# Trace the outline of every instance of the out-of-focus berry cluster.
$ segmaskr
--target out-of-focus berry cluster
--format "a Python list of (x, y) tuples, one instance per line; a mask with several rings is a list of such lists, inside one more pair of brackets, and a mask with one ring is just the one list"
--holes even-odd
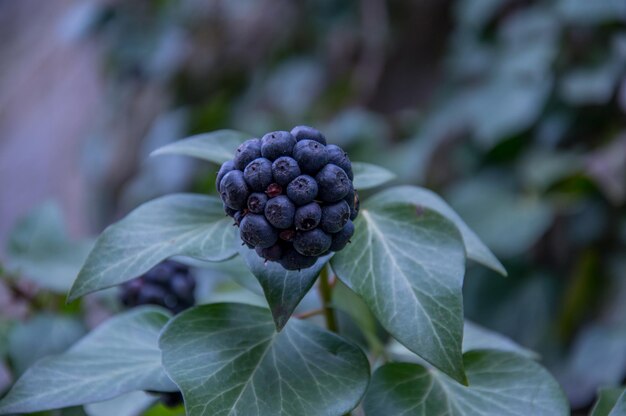
[(265, 134), (261, 139), (255, 138), (246, 141), (237, 148), (234, 159), (223, 164), (218, 172), (216, 186), (223, 202), (226, 213), (234, 219), (240, 230), (241, 240), (261, 257), (269, 261), (279, 262), (285, 269), (292, 270), (304, 269), (312, 266), (320, 256), (343, 249), (354, 233), (353, 220), (358, 216), (359, 204), (358, 194), (353, 186), (352, 164), (346, 153), (339, 146), (327, 144), (324, 135), (316, 129), (305, 126), (298, 126), (289, 131), (276, 131)]
[(143, 275), (122, 285), (120, 299), (125, 306), (130, 307), (149, 304), (161, 306), (168, 309), (173, 313), (176, 314), (194, 305), (195, 301), (194, 291), (196, 286), (195, 279), (188, 267), (179, 263), (169, 260), (161, 263)]

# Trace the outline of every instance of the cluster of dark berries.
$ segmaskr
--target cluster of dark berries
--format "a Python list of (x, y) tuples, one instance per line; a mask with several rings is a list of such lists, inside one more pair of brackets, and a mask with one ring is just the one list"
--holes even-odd
[(176, 314), (194, 305), (195, 301), (194, 291), (196, 286), (195, 279), (188, 267), (179, 263), (169, 260), (161, 263), (143, 275), (137, 278), (123, 284), (120, 297), (123, 304), (128, 307), (148, 304), (157, 305), (164, 307)]
[[(122, 303), (127, 307), (132, 307), (149, 304), (165, 307), (175, 314), (195, 305), (195, 297), (194, 292), (196, 284), (195, 279), (187, 266), (167, 259), (156, 266), (143, 275), (122, 285), (120, 297)], [(183, 398), (180, 392), (165, 393), (161, 392), (148, 392), (158, 396), (163, 404), (167, 407), (175, 407), (183, 403)]]
[(358, 195), (353, 186), (352, 166), (347, 154), (337, 145), (327, 145), (324, 135), (316, 129), (305, 126), (297, 126), (290, 131), (269, 132), (260, 139), (254, 138), (246, 141), (237, 148), (234, 159), (223, 164), (218, 172), (216, 186), (223, 202), (226, 213), (233, 218), (240, 229), (241, 240), (249, 247), (255, 249), (258, 255), (267, 260), (279, 262), (286, 270), (297, 270), (311, 267), (320, 256), (343, 249), (354, 233), (353, 221), (358, 214), (359, 206)]

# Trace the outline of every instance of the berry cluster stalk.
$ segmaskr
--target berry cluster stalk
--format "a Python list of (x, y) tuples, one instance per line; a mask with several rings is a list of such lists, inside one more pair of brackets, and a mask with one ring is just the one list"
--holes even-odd
[(331, 305), (332, 301), (332, 288), (329, 281), (330, 276), (329, 271), (329, 266), (325, 266), (322, 270), (320, 274), (319, 281), (319, 291), (322, 302), (327, 329), (333, 332), (338, 333), (338, 327), (335, 316), (334, 311)]

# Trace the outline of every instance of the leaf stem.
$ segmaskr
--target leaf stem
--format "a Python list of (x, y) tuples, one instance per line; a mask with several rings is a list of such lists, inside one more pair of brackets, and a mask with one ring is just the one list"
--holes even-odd
[(324, 314), (325, 310), (322, 308), (318, 309), (316, 309), (308, 311), (295, 315), (294, 316), (299, 319), (307, 319), (314, 316)]
[(333, 310), (331, 306), (332, 298), (332, 288), (329, 281), (329, 266), (325, 266), (320, 273), (319, 284), (318, 288), (321, 299), (325, 317), (327, 329), (333, 332), (338, 333), (338, 327), (335, 315)]

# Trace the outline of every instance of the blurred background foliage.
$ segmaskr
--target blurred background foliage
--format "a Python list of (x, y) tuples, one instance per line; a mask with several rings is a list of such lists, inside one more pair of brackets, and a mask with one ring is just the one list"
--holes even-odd
[[(620, 386), (626, 377), (626, 4), (621, 0), (427, 0), (413, 1), (389, 0), (331, 1), (247, 0), (35, 1), (0, 1), (0, 236), (7, 244), (2, 255), (5, 279), (0, 288), (0, 358), (0, 390), (4, 390), (34, 359), (63, 350), (117, 307), (112, 293), (92, 296), (78, 305), (64, 305), (63, 295), (91, 244), (91, 237), (141, 202), (166, 193), (178, 191), (212, 192), (216, 167), (177, 157), (148, 158), (150, 151), (179, 138), (224, 127), (256, 134), (310, 123), (325, 132), (330, 141), (347, 148), (353, 160), (382, 164), (399, 175), (398, 182), (422, 185), (441, 193), (503, 262), (510, 276), (502, 279), (490, 271), (470, 264), (465, 286), (465, 314), (475, 322), (505, 334), (538, 354), (563, 385), (574, 409), (587, 409), (600, 387)], [(244, 298), (261, 303), (259, 296), (219, 278), (233, 276), (245, 287), (259, 288), (235, 260), (202, 272), (211, 275), (200, 286), (202, 300)], [(358, 317), (368, 313), (345, 290), (345, 307)], [(350, 322), (349, 313), (342, 317), (346, 328), (376, 327), (368, 323)], [(111, 408), (86, 407), (89, 415), (110, 414)], [(31, 352), (22, 348), (42, 339), (40, 334), (51, 334)], [(361, 341), (381, 347), (367, 330)], [(52, 197), (60, 204), (39, 205)], [(162, 407), (149, 414), (167, 414)]]

